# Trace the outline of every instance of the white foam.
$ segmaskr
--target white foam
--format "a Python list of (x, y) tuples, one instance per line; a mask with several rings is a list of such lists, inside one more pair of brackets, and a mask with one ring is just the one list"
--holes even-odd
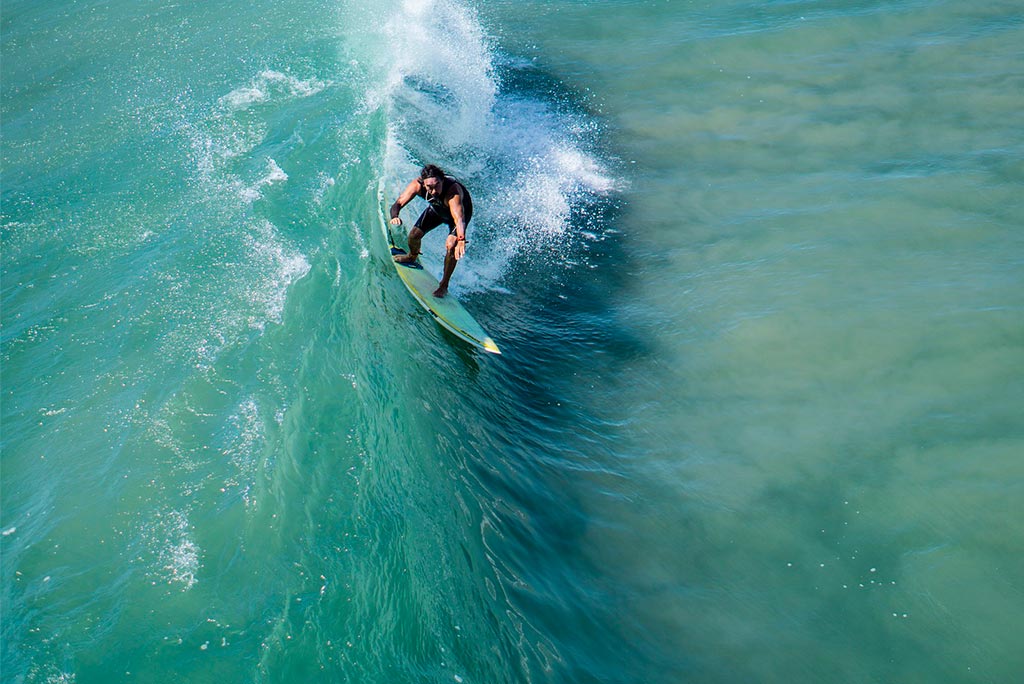
[(259, 464), (259, 454), (266, 440), (264, 427), (256, 400), (250, 397), (242, 402), (235, 413), (230, 417), (229, 421), (237, 433), (223, 452), (237, 471), (235, 476), (225, 481), (224, 487), (241, 486), (243, 500), (248, 507), (253, 503), (249, 493), (255, 484)]
[(394, 48), (389, 57), (390, 68), (386, 86), (392, 120), (403, 119), (408, 128), (431, 145), (450, 152), (464, 146), (475, 147), (485, 138), (498, 90), (491, 59), (491, 47), (473, 11), (453, 0), (405, 0), (401, 9), (385, 27), (385, 42)]
[(402, 8), (386, 28), (396, 48), (390, 80), (392, 87), (397, 87), (406, 79), (412, 77), (442, 90), (449, 99), (445, 124), (457, 138), (470, 136), (486, 125), (497, 91), (491, 58), (491, 48), (473, 11), (459, 3), (448, 0), (405, 0)]
[(287, 180), (288, 176), (278, 165), (274, 159), (268, 159), (268, 164), (269, 170), (268, 175), (263, 179), (266, 184)]
[(200, 549), (191, 537), (191, 526), (185, 513), (180, 511), (174, 510), (157, 514), (154, 519), (143, 527), (144, 537), (155, 546), (155, 560), (148, 573), (153, 580), (182, 585), (182, 591), (188, 591), (198, 582), (197, 575), (200, 568)]
[(281, 83), (291, 95), (298, 97), (308, 97), (316, 94), (322, 91), (329, 84), (316, 78), (306, 79), (301, 79), (275, 71), (270, 70), (261, 72), (260, 77), (271, 83)]
[(583, 190), (604, 194), (612, 191), (617, 188), (614, 180), (607, 175), (606, 169), (593, 157), (585, 154), (580, 149), (564, 147), (557, 147), (551, 150), (559, 176), (569, 179), (569, 187), (575, 190)]
[[(33, 682), (45, 682), (45, 684), (74, 684), (76, 680), (76, 674), (72, 672), (67, 672), (51, 663), (39, 664), (34, 663), (28, 672), (28, 681)], [(17, 679), (14, 681), (22, 681)]]
[(362, 227), (358, 222), (349, 222), (349, 231), (353, 240), (359, 248), (359, 252), (358, 252), (360, 259), (368, 259), (370, 255), (368, 244), (363, 235)]
[(267, 322), (281, 323), (287, 290), (291, 284), (308, 273), (311, 267), (303, 254), (285, 245), (278, 236), (274, 225), (267, 220), (257, 225), (255, 233), (248, 237), (250, 255), (254, 267), (259, 273), (250, 279), (246, 279), (254, 285), (249, 293), (248, 300), (257, 307), (247, 318), (250, 327), (262, 330)]
[(268, 161), (267, 173), (252, 186), (243, 186), (239, 184), (240, 189), (239, 194), (244, 200), (252, 202), (262, 197), (262, 189), (267, 186), (286, 181), (288, 180), (288, 176), (271, 157)]
[(234, 89), (227, 95), (221, 98), (220, 102), (232, 110), (240, 110), (248, 108), (252, 104), (265, 101), (268, 97), (267, 93), (258, 87), (250, 86)]
[(256, 104), (283, 98), (303, 98), (315, 95), (324, 90), (329, 84), (314, 78), (302, 79), (274, 70), (266, 70), (261, 72), (247, 85), (237, 88), (220, 98), (219, 103), (226, 109), (232, 112), (245, 110)]
[(314, 192), (313, 201), (318, 206), (323, 206), (324, 201), (327, 194), (336, 184), (335, 178), (323, 172), (319, 172), (318, 175), (319, 184), (317, 188)]

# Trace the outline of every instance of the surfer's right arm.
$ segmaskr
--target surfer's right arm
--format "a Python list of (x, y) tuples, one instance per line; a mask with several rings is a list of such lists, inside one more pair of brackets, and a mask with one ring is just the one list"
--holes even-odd
[(421, 192), (421, 182), (418, 178), (408, 184), (390, 209), (390, 223), (397, 226), (403, 224), (399, 215), (402, 208), (408, 204), (411, 200)]

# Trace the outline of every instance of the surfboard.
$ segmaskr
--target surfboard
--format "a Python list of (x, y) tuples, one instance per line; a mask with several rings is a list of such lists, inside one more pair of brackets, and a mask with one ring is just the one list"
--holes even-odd
[(435, 297), (433, 293), (439, 286), (439, 281), (423, 267), (418, 260), (411, 264), (403, 264), (393, 261), (393, 256), (407, 254), (407, 244), (405, 236), (405, 229), (401, 226), (391, 226), (383, 195), (380, 198), (380, 208), (379, 219), (390, 254), (389, 260), (411, 294), (431, 315), (437, 323), (462, 340), (489, 353), (500, 354), (499, 347), (474, 318), (450, 292), (442, 298)]

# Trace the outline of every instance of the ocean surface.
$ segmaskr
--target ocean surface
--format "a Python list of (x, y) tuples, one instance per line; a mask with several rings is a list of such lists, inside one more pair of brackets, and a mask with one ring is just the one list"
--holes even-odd
[[(1024, 680), (1024, 15), (1020, 0), (592, 0), (182, 0), (5, 0), (0, 10), (2, 165), (1, 681), (8, 683), (424, 683), (865, 684), (1010, 683)], [(469, 186), (477, 209), (451, 289), (502, 347), (501, 357), (472, 350), (438, 327), (411, 298), (387, 261), (378, 213), (425, 162), (437, 163)], [(426, 267), (440, 269), (443, 234), (425, 240)]]

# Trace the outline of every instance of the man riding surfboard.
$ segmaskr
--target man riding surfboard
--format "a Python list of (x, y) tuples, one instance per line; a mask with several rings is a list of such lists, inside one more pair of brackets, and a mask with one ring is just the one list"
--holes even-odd
[(394, 256), (397, 263), (410, 264), (415, 263), (420, 253), (421, 240), (424, 235), (442, 223), (448, 226), (449, 234), (446, 240), (446, 250), (443, 275), (433, 295), (438, 298), (446, 296), (450, 279), (458, 262), (464, 255), (466, 247), (466, 231), (473, 212), (472, 200), (469, 192), (461, 182), (447, 175), (437, 166), (429, 164), (422, 168), (419, 176), (408, 184), (390, 209), (390, 223), (396, 226), (401, 225), (400, 210), (417, 196), (427, 199), (428, 205), (408, 233), (408, 254)]

